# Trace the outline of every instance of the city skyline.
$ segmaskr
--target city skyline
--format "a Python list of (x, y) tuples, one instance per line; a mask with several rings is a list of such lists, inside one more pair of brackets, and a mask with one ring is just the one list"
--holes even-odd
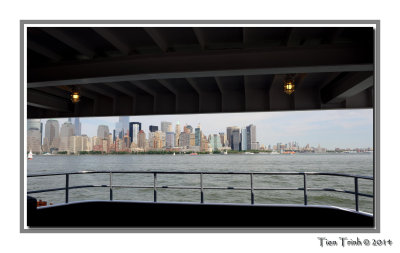
[[(161, 122), (171, 122), (175, 132), (175, 125), (179, 122), (182, 129), (184, 125), (188, 124), (195, 128), (200, 124), (203, 132), (206, 136), (228, 131), (227, 127), (232, 126), (236, 126), (241, 129), (248, 125), (252, 124), (257, 126), (257, 141), (262, 145), (268, 146), (278, 143), (287, 143), (295, 141), (302, 146), (308, 145), (316, 147), (320, 145), (329, 149), (340, 148), (365, 148), (373, 146), (373, 111), (369, 109), (352, 110), (310, 111), (284, 112), (272, 112), (205, 114), (179, 115), (135, 116), (129, 116), (129, 121), (141, 122), (143, 131), (148, 134), (150, 125), (157, 126), (161, 131)], [(119, 121), (119, 117), (97, 117), (95, 118), (80, 118), (81, 128), (81, 134), (85, 134), (90, 137), (97, 135), (98, 125), (107, 125), (111, 134)], [(68, 118), (58, 118), (60, 126), (65, 122), (68, 122)], [(48, 119), (41, 119), (44, 126)]]

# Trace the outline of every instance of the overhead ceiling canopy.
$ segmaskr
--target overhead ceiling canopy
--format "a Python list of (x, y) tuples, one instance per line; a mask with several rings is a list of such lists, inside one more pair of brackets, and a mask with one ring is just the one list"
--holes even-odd
[[(272, 111), (287, 110), (308, 110), (350, 108), (372, 108), (374, 99), (374, 29), (367, 27), (28, 27), (27, 32), (27, 94), (28, 118), (165, 114)], [(295, 91), (291, 96), (283, 92), (283, 82), (289, 75), (294, 76)], [(70, 100), (70, 93), (73, 88), (81, 90), (81, 101), (74, 105)]]

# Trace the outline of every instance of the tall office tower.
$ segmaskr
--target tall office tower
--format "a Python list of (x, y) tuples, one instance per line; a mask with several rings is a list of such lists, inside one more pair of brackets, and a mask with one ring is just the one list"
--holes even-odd
[(35, 128), (30, 128), (27, 132), (27, 149), (28, 151), (32, 151), (34, 153), (40, 153), (42, 152), (41, 141), (41, 134), (39, 129)]
[[(28, 119), (27, 122), (27, 131), (31, 130), (35, 130), (39, 131), (40, 137), (39, 139), (40, 143), (40, 150), (42, 147), (42, 138), (43, 128), (43, 124), (42, 124), (40, 119)], [(33, 133), (35, 134), (31, 133), (31, 134), (35, 135), (33, 136), (37, 136), (37, 132)]]
[(150, 132), (149, 135), (149, 146), (150, 148), (159, 149), (164, 148), (166, 144), (165, 145), (166, 137), (165, 138), (166, 134), (161, 131), (157, 131), (155, 132)]
[(41, 126), (40, 127), (41, 123), (41, 120), (39, 119), (28, 119), (27, 122), (27, 130), (34, 129), (40, 130)]
[(246, 127), (247, 141), (247, 150), (257, 150), (258, 148), (258, 146), (256, 138), (256, 126), (252, 124), (250, 124), (250, 125)]
[(232, 147), (231, 142), (232, 144), (232, 131), (234, 127), (227, 127), (227, 132), (226, 136), (227, 140), (227, 145), (228, 147)]
[(142, 130), (140, 122), (129, 122), (129, 134), (130, 142), (133, 143), (138, 144), (138, 138), (137, 140), (138, 133)]
[(71, 141), (70, 137), (73, 136), (74, 136), (74, 127), (72, 123), (70, 122), (65, 122), (61, 127), (60, 134), (60, 138), (59, 151), (66, 151), (70, 154), (71, 144), (70, 140)]
[(144, 131), (143, 130), (139, 130), (138, 137), (137, 135), (138, 142), (138, 146), (139, 148), (143, 148), (143, 150), (146, 146), (146, 136)]
[(184, 132), (188, 133), (192, 133), (193, 131), (193, 129), (191, 125), (185, 125), (184, 128)]
[(81, 136), (81, 123), (79, 118), (74, 118), (74, 132), (75, 136)]
[(220, 131), (219, 136), (222, 147), (225, 147), (226, 137), (225, 133), (221, 132)]
[(149, 131), (152, 132), (158, 131), (158, 126), (156, 126), (150, 125), (149, 127)]
[(195, 133), (190, 133), (190, 146), (195, 146)]
[(179, 139), (179, 143), (181, 147), (186, 147), (190, 146), (190, 133), (182, 132), (181, 132)]
[(89, 151), (91, 150), (90, 139), (87, 135), (82, 135), (82, 151)]
[(179, 120), (176, 124), (175, 131), (175, 147), (176, 147), (180, 146), (179, 142), (180, 130), (180, 125)]
[(197, 128), (195, 128), (195, 146), (201, 146), (201, 133), (202, 135), (200, 126), (199, 124)]
[(231, 126), (233, 127), (227, 127), (227, 134), (226, 139), (227, 137), (227, 145), (229, 148), (230, 146), (232, 150), (234, 150), (233, 145), (233, 131), (235, 130), (239, 131), (240, 134), (240, 128), (236, 126)]
[(242, 131), (241, 149), (242, 150), (244, 151), (247, 150), (247, 128), (243, 128)]
[(108, 139), (109, 133), (109, 129), (107, 125), (99, 125), (98, 128), (97, 133), (97, 137), (101, 139)]
[(236, 128), (232, 130), (232, 142), (231, 149), (233, 150), (240, 151), (241, 142), (240, 144), (241, 138), (240, 129)]
[(174, 148), (175, 146), (175, 133), (173, 132), (167, 132), (166, 135), (166, 147), (167, 149)]
[(71, 123), (72, 123), (72, 118), (68, 118), (68, 122)]
[(46, 152), (51, 152), (56, 149), (58, 149), (59, 143), (59, 129), (60, 131), (59, 122), (56, 120), (47, 120), (46, 124), (45, 125), (45, 136), (43, 142), (43, 151)]
[(172, 131), (172, 123), (170, 122), (162, 121), (161, 124), (161, 131), (165, 133), (170, 131), (171, 133)]
[(221, 140), (219, 134), (214, 134), (210, 136), (210, 143), (213, 150), (218, 150), (222, 147)]

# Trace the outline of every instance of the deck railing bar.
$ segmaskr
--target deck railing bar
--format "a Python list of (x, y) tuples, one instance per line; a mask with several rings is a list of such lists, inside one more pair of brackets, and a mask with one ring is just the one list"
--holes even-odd
[(69, 199), (69, 174), (64, 174), (66, 175), (66, 179), (65, 192), (65, 203), (68, 203)]
[[(237, 187), (206, 187), (200, 188), (202, 187), (178, 186), (160, 186), (156, 188), (171, 189), (177, 189), (198, 190), (202, 190), (200, 189), (207, 190), (251, 190), (251, 188)], [(355, 192), (353, 191), (343, 190), (339, 189), (327, 188), (307, 188), (307, 191), (324, 191), (344, 193), (353, 194), (354, 196)], [(253, 191), (278, 191), (293, 190), (297, 190), (304, 191), (303, 187), (299, 188), (253, 188)], [(123, 188), (144, 189), (154, 189), (154, 186), (142, 186), (120, 185), (112, 185), (113, 189), (116, 188)], [(109, 188), (109, 185), (82, 185), (78, 186), (69, 186), (69, 190), (74, 189), (86, 188), (105, 187)], [(61, 188), (56, 188), (41, 190), (36, 190), (27, 192), (28, 194), (32, 194), (45, 192), (58, 191), (65, 190), (65, 186)], [(358, 196), (373, 198), (373, 195), (369, 194), (361, 193), (359, 191)]]
[(359, 211), (359, 207), (358, 203), (359, 205), (358, 201), (359, 203), (358, 190), (358, 178), (356, 177), (354, 178), (355, 192), (355, 203), (356, 211)]
[(304, 192), (304, 205), (307, 205), (307, 175), (308, 174), (304, 173), (303, 178), (304, 188), (303, 186)]
[[(95, 187), (109, 187), (110, 195), (110, 201), (113, 201), (113, 188), (135, 188), (148, 189), (153, 188), (154, 202), (157, 202), (157, 188), (172, 189), (189, 189), (200, 190), (201, 195), (200, 202), (204, 204), (204, 190), (250, 190), (251, 194), (251, 204), (254, 205), (254, 190), (302, 190), (304, 193), (304, 205), (308, 205), (307, 191), (326, 191), (346, 193), (355, 195), (355, 206), (357, 213), (359, 210), (359, 196), (361, 196), (373, 198), (375, 196), (368, 194), (360, 193), (358, 187), (358, 179), (373, 180), (373, 177), (335, 173), (305, 172), (192, 172), (182, 171), (178, 172), (166, 171), (90, 171), (79, 171), (81, 172), (61, 173), (39, 174), (32, 174), (27, 177), (35, 177), (54, 176), (65, 175), (65, 188), (58, 188), (30, 191), (27, 193), (29, 194), (54, 191), (65, 190), (65, 203), (69, 203), (69, 190), (73, 189)], [(254, 188), (254, 175), (303, 175), (303, 179), (304, 187), (300, 188)], [(326, 188), (307, 188), (307, 175), (337, 176), (354, 178), (354, 192), (340, 189)], [(244, 187), (235, 187), (231, 186), (223, 187), (203, 187), (203, 174), (224, 175), (250, 175), (250, 188)], [(182, 186), (171, 186), (165, 185), (161, 186), (157, 186), (157, 174), (183, 174), (200, 175), (200, 187)], [(153, 173), (153, 186), (140, 186), (118, 185), (112, 185), (112, 178), (113, 174), (149, 174)], [(76, 174), (102, 174), (109, 173), (109, 185), (91, 185), (69, 186), (69, 175)]]
[(157, 173), (153, 173), (153, 186), (154, 190), (153, 188), (154, 198), (154, 202), (157, 202), (157, 185), (156, 187), (157, 181), (156, 183), (157, 179)]
[(253, 173), (251, 173), (250, 176), (251, 193), (251, 204), (254, 205), (254, 186), (253, 177)]
[(203, 204), (204, 203), (204, 199), (203, 184), (203, 173), (200, 173), (200, 185), (201, 191), (200, 195), (201, 194), (200, 198), (200, 202)]
[(109, 177), (110, 183), (109, 187), (110, 197), (110, 201), (114, 200), (113, 199), (113, 193), (112, 178), (112, 172), (110, 172)]
[[(162, 174), (190, 174), (194, 175), (203, 174), (233, 175), (247, 175), (251, 174), (256, 175), (305, 175), (303, 174), (312, 175), (337, 176), (344, 177), (349, 177), (353, 178), (355, 177), (369, 180), (373, 180), (373, 177), (367, 176), (338, 173), (313, 172), (209, 172), (175, 171), (177, 172), (169, 171), (112, 171), (113, 174), (155, 174), (153, 173)], [(110, 171), (80, 171), (78, 172), (67, 172), (71, 175), (76, 174), (99, 174), (110, 173)], [(27, 177), (36, 177), (51, 176), (64, 175), (67, 173), (51, 173), (47, 174), (31, 174)]]

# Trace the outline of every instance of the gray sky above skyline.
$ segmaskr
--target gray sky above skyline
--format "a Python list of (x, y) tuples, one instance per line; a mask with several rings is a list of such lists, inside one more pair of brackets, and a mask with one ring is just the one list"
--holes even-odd
[[(276, 144), (278, 142), (287, 143), (292, 141), (296, 141), (302, 146), (309, 144), (315, 147), (319, 145), (332, 149), (336, 147), (344, 148), (369, 147), (373, 147), (373, 109), (357, 109), (355, 110), (330, 110), (318, 111), (274, 112), (236, 113), (203, 114), (171, 115), (130, 116), (130, 121), (141, 122), (143, 130), (148, 134), (150, 125), (156, 125), (160, 128), (161, 121), (168, 121), (172, 123), (175, 132), (175, 124), (179, 121), (182, 130), (184, 125), (188, 124), (195, 128), (199, 123), (204, 134), (212, 134), (222, 132), (226, 132), (226, 127), (231, 126), (236, 126), (243, 128), (248, 125), (252, 124), (256, 126), (257, 137), (257, 141), (267, 146)], [(86, 134), (91, 137), (97, 135), (97, 128), (99, 124), (108, 125), (110, 132), (114, 129), (119, 117), (88, 117), (80, 119), (82, 126), (81, 134)], [(66, 118), (58, 118), (60, 126), (69, 119)], [(41, 119), (44, 124), (48, 119)]]

